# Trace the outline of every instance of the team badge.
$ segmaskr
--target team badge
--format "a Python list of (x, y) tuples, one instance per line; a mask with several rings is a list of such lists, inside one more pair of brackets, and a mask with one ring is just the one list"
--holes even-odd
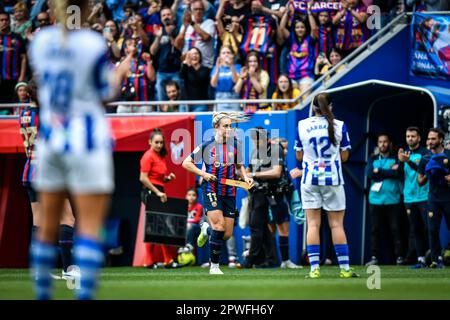
[(213, 201), (215, 202), (211, 202), (211, 204), (214, 208), (217, 207), (217, 202)]
[(416, 164), (419, 164), (420, 160), (421, 159), (417, 159), (415, 160)]
[(215, 167), (218, 168), (220, 167), (220, 162), (219, 161), (215, 161), (214, 164)]
[(432, 218), (433, 216), (433, 212), (430, 211), (428, 214), (429, 218)]
[(444, 165), (445, 164), (449, 164), (447, 163), (449, 162), (447, 158), (443, 160)]
[(409, 216), (411, 214), (411, 210), (409, 209), (407, 209), (406, 212)]

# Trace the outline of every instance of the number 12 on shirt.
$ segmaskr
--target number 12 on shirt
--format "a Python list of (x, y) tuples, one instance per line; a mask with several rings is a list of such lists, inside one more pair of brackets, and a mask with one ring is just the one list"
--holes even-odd
[(326, 159), (331, 158), (331, 154), (327, 154), (326, 152), (331, 146), (331, 142), (329, 138), (330, 137), (325, 136), (317, 138), (318, 137), (312, 137), (309, 141), (310, 145), (312, 145), (317, 157), (321, 157)]

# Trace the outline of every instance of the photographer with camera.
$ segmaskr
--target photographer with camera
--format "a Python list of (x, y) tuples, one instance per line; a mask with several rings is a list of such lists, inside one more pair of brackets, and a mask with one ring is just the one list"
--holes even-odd
[(264, 245), (267, 249), (268, 253), (275, 250), (273, 238), (268, 226), (269, 220), (269, 207), (271, 211), (279, 233), (279, 243), (282, 261), (281, 268), (300, 268), (289, 260), (289, 244), (288, 240), (289, 232), (289, 210), (285, 197), (291, 190), (290, 183), (285, 168), (285, 159), (282, 145), (278, 142), (272, 143), (268, 136), (267, 130), (260, 127), (255, 127), (251, 134), (251, 138), (254, 144), (255, 148), (251, 154), (249, 167), (247, 171), (248, 176), (253, 178), (255, 182), (255, 187), (252, 191), (250, 199), (250, 219), (251, 243), (248, 257), (243, 267), (250, 268), (254, 265), (269, 266), (269, 263), (263, 263), (264, 255)]

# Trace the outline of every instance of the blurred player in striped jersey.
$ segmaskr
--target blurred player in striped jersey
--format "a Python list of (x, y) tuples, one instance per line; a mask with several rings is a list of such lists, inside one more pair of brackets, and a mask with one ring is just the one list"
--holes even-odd
[[(41, 206), (38, 200), (36, 192), (32, 185), (35, 180), (36, 174), (35, 142), (37, 137), (39, 122), (39, 118), (38, 105), (34, 102), (37, 100), (35, 83), (33, 80), (28, 83), (28, 91), (30, 92), (31, 100), (30, 104), (20, 113), (19, 119), (20, 131), (23, 141), (27, 160), (25, 164), (22, 176), (22, 183), (27, 192), (31, 204), (32, 214), (32, 240), (42, 222), (42, 213)], [(73, 242), (74, 225), (75, 221), (69, 201), (66, 200), (60, 222), (59, 231), (59, 243), (61, 258), (63, 267), (62, 274), (62, 278), (68, 279), (78, 275), (74, 272), (67, 271), (71, 263), (71, 253)], [(59, 279), (59, 276), (54, 277)]]
[(302, 162), (302, 170), (294, 169), (290, 172), (293, 178), (301, 177), (301, 191), (302, 205), (306, 212), (307, 220), (307, 250), (311, 268), (308, 278), (320, 278), (319, 266), (320, 254), (320, 234), (321, 212), (322, 208), (328, 212), (328, 218), (334, 245), (340, 268), (340, 277), (347, 278), (359, 276), (349, 267), (349, 252), (343, 224), (346, 203), (342, 170), (342, 162), (348, 160), (350, 145), (349, 136), (344, 122), (334, 119), (330, 97), (325, 93), (320, 93), (313, 99), (313, 116), (298, 122), (298, 136), (295, 147), (297, 160)]
[[(243, 165), (243, 156), (241, 146), (233, 132), (232, 126), (232, 122), (236, 120), (234, 113), (220, 112), (214, 114), (212, 123), (215, 130), (215, 136), (196, 148), (183, 162), (183, 167), (187, 170), (203, 178), (203, 197), (204, 205), (209, 222), (211, 226), (206, 222), (202, 223), (200, 235), (197, 240), (198, 247), (202, 247), (210, 235), (210, 274), (223, 274), (219, 267), (219, 262), (223, 241), (229, 239), (233, 233), (236, 204), (236, 187), (223, 184), (225, 179), (230, 179), (235, 180), (236, 170), (239, 171), (241, 178), (252, 187), (254, 179), (247, 177), (245, 168)], [(205, 163), (205, 171), (200, 170), (195, 164)]]
[(49, 270), (53, 267), (56, 256), (56, 247), (52, 244), (56, 241), (59, 222), (66, 195), (71, 194), (77, 213), (77, 234), (74, 246), (74, 263), (80, 268), (81, 278), (76, 295), (78, 299), (92, 299), (95, 291), (98, 274), (104, 258), (99, 235), (114, 186), (112, 151), (112, 143), (108, 124), (104, 115), (103, 102), (112, 99), (119, 92), (120, 84), (130, 66), (130, 54), (116, 70), (112, 69), (108, 61), (108, 48), (104, 39), (100, 34), (89, 30), (77, 30), (77, 26), (72, 26), (69, 31), (69, 23), (78, 20), (67, 17), (68, 7), (74, 5), (81, 9), (81, 25), (89, 15), (88, 0), (53, 0), (53, 9), (60, 24), (46, 28), (38, 33), (31, 43), (29, 54), (32, 68), (37, 78), (40, 113), (40, 123), (36, 154), (37, 164), (35, 187), (40, 194), (43, 216), (41, 225), (31, 247), (31, 257), (37, 299), (51, 299), (51, 281)]

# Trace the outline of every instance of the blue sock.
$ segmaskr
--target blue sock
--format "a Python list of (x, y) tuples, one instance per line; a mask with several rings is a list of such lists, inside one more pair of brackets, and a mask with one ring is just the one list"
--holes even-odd
[(220, 259), (222, 245), (223, 243), (224, 231), (220, 231), (212, 230), (209, 244), (210, 246), (210, 255), (211, 263), (218, 264)]
[(345, 270), (349, 270), (349, 252), (348, 245), (346, 244), (336, 244), (334, 246), (336, 254), (339, 264), (340, 268)]
[(211, 226), (208, 226), (207, 231), (207, 235), (211, 236), (212, 232), (213, 231)]
[(47, 300), (51, 298), (52, 280), (50, 274), (51, 269), (54, 267), (57, 253), (57, 249), (56, 246), (36, 240), (33, 240), (31, 246), (30, 254), (32, 271), (32, 276), (35, 283), (35, 287), (36, 297), (39, 300)]
[(309, 260), (311, 267), (311, 271), (313, 271), (319, 268), (320, 252), (320, 245), (307, 245), (307, 251)]
[(74, 260), (76, 265), (80, 268), (81, 278), (80, 283), (79, 281), (80, 286), (76, 293), (78, 300), (92, 300), (96, 289), (97, 279), (99, 271), (103, 264), (104, 256), (100, 242), (98, 240), (86, 237), (79, 237), (75, 239), (74, 250)]

